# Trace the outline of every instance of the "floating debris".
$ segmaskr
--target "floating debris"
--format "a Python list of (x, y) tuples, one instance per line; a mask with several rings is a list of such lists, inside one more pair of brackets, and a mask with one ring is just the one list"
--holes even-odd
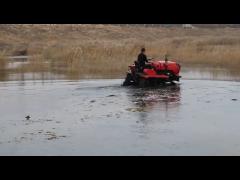
[(30, 120), (31, 118), (29, 115), (25, 117), (27, 120)]
[(94, 100), (90, 101), (90, 103), (95, 103), (96, 101), (97, 100)]
[(57, 136), (52, 136), (48, 138), (46, 139), (48, 140), (52, 140), (57, 139)]
[(126, 111), (135, 112), (144, 112), (144, 109), (142, 108), (129, 108), (127, 109), (126, 110)]
[(116, 115), (115, 113), (115, 115), (118, 120), (121, 116), (121, 115), (117, 113)]
[(61, 138), (65, 138), (68, 136), (63, 135), (59, 136), (55, 135), (57, 134), (53, 132), (49, 132), (49, 131), (44, 134), (49, 137), (46, 139), (49, 140), (53, 140)]
[(237, 101), (239, 99), (232, 99), (232, 101)]
[(46, 139), (49, 140), (57, 139), (57, 137), (55, 133), (53, 132), (48, 131), (44, 134), (48, 136), (50, 136)]
[(63, 135), (58, 137), (62, 138), (66, 138), (68, 136)]
[(116, 97), (116, 95), (108, 95), (110, 96), (106, 96), (109, 97)]
[(51, 119), (46, 119), (47, 123), (48, 122), (54, 121)]

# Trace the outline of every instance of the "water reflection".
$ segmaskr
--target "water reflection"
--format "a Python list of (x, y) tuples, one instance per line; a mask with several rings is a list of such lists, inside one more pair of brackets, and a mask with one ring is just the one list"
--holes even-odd
[(6, 80), (8, 76), (6, 71), (1, 69), (0, 70), (0, 81), (5, 81)]
[(165, 86), (157, 88), (133, 88), (129, 90), (129, 95), (130, 93), (131, 100), (138, 110), (142, 112), (150, 112), (157, 109), (160, 110), (168, 111), (169, 107), (170, 108), (178, 107), (179, 104), (181, 99), (181, 91), (180, 85), (168, 85), (170, 86)]
[[(162, 123), (171, 122), (174, 117), (177, 113), (181, 104), (181, 90), (180, 85), (170, 85), (172, 86), (167, 86), (156, 88), (142, 88), (144, 89), (135, 88), (129, 89), (128, 94), (129, 92), (129, 98), (133, 108), (128, 109), (138, 116), (137, 126), (134, 128), (137, 132), (140, 138), (147, 139), (150, 134), (153, 130), (156, 123)], [(158, 131), (162, 131), (159, 128)]]
[(66, 79), (65, 75), (63, 74), (58, 74), (51, 72), (30, 72), (18, 71), (16, 72), (8, 70), (3, 70), (5, 71), (0, 71), (0, 81), (19, 81), (20, 83), (24, 83), (24, 81), (29, 80), (35, 81), (36, 80), (42, 81), (43, 84), (45, 80), (62, 80)]
[(143, 122), (147, 119), (147, 115), (150, 113), (154, 113), (158, 112), (164, 114), (165, 114), (166, 119), (168, 117), (168, 113), (170, 109), (176, 108), (180, 105), (181, 97), (181, 91), (180, 85), (172, 85), (174, 86), (170, 86), (157, 88), (140, 89), (136, 88), (129, 90), (130, 95), (129, 96), (133, 105), (134, 105), (134, 108), (130, 109), (130, 111), (141, 112), (140, 121)]
[[(30, 63), (29, 62), (28, 57), (22, 56), (18, 57), (11, 57), (12, 59), (8, 61), (4, 67), (0, 71), (0, 81), (9, 81), (14, 80), (14, 81), (37, 80), (64, 80), (62, 79), (69, 80), (88, 79), (95, 78), (99, 79), (106, 78), (112, 79), (113, 77), (118, 78), (122, 75), (112, 73), (108, 74), (108, 73), (98, 75), (94, 74), (84, 74), (80, 72), (72, 72), (67, 70), (63, 67), (59, 67), (46, 69), (40, 69), (36, 72), (32, 69), (24, 68), (20, 68)], [(235, 69), (211, 68), (212, 67), (182, 65), (182, 69), (181, 74), (183, 77), (183, 79), (188, 79), (217, 80), (240, 81), (240, 72)]]
[(192, 79), (211, 80), (215, 80), (234, 81), (240, 81), (240, 73), (238, 69), (227, 69), (221, 68), (203, 67), (196, 67), (198, 66), (191, 67), (187, 66), (183, 66), (181, 74), (183, 77), (183, 79)]

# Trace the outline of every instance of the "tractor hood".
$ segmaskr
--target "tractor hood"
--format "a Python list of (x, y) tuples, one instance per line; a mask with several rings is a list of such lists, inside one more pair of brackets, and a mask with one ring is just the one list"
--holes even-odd
[(155, 70), (159, 71), (163, 70), (167, 70), (171, 71), (175, 74), (178, 75), (180, 72), (181, 66), (177, 63), (173, 61), (170, 61), (166, 62), (163, 60), (155, 60), (150, 62), (152, 66), (153, 66)]

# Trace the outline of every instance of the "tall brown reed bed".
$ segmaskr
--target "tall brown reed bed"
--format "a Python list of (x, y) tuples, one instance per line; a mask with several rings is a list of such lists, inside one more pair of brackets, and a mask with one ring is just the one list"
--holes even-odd
[[(132, 27), (119, 27), (108, 25), (78, 25), (74, 26), (70, 25), (60, 25), (53, 28), (45, 25), (32, 26), (22, 27), (21, 31), (17, 28), (13, 29), (15, 33), (10, 35), (5, 32), (1, 32), (0, 42), (9, 43), (9, 47), (19, 47), (19, 42), (24, 42), (24, 46), (27, 47), (28, 55), (32, 56), (29, 65), (24, 66), (22, 70), (29, 71), (49, 71), (49, 70), (79, 75), (112, 76), (118, 76), (122, 74), (127, 70), (127, 66), (135, 60), (141, 47), (146, 47), (148, 56), (153, 58), (158, 57), (162, 57), (167, 54), (176, 59), (184, 65), (199, 65), (217, 67), (240, 68), (240, 29), (204, 29), (184, 30), (180, 28), (154, 28)], [(32, 34), (23, 33), (25, 29)]]
[(119, 42), (115, 44), (114, 43), (106, 45), (96, 45), (86, 44), (74, 46), (67, 46), (63, 48), (50, 48), (43, 51), (43, 59), (49, 61), (52, 68), (59, 69), (64, 69), (67, 71), (82, 74), (86, 74), (105, 75), (110, 74), (115, 75), (120, 74), (126, 71), (129, 64), (136, 60), (140, 47), (146, 47), (148, 56), (154, 58), (162, 58), (166, 53), (181, 63), (191, 65), (202, 65), (215, 67), (216, 66), (230, 68), (240, 68), (240, 43), (239, 39), (231, 40), (233, 39), (215, 39), (207, 38), (203, 39), (189, 38), (178, 38), (176, 39), (165, 39), (152, 42), (144, 42), (139, 41), (119, 44)]
[(5, 52), (0, 52), (0, 70), (1, 70), (5, 69), (6, 63), (7, 65), (6, 59)]
[(60, 70), (81, 75), (110, 76), (110, 75), (115, 76), (122, 74), (127, 70), (127, 66), (133, 62), (137, 58), (135, 57), (139, 50), (137, 47), (130, 45), (124, 46), (122, 45), (118, 46), (114, 45), (108, 46), (85, 44), (84, 45), (68, 47), (64, 48), (50, 48), (43, 52), (43, 58), (49, 62), (51, 69), (56, 70)]

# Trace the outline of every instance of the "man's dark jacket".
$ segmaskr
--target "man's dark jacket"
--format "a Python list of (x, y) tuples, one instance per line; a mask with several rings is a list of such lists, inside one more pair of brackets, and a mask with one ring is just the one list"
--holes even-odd
[(138, 62), (141, 67), (144, 67), (146, 62), (148, 62), (147, 57), (145, 54), (141, 53), (138, 55)]

